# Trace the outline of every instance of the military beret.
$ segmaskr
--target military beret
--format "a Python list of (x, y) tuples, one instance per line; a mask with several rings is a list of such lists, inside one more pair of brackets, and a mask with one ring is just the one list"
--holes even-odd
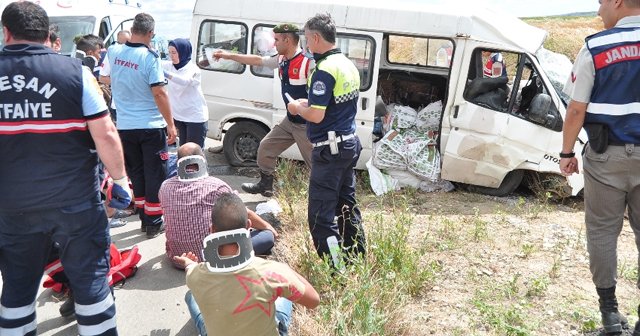
[(280, 24), (274, 27), (273, 30), (274, 33), (298, 33), (300, 28), (296, 25), (291, 23), (283, 23), (285, 24)]

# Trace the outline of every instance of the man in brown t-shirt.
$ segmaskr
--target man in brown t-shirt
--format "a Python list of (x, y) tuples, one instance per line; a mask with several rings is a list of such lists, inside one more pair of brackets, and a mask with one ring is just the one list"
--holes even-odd
[[(190, 252), (173, 258), (177, 262), (183, 265), (187, 273), (187, 285), (191, 291), (187, 293), (186, 299), (192, 316), (201, 335), (207, 335), (207, 330), (216, 335), (278, 335), (278, 331), (285, 335), (291, 308), (290, 300), (311, 309), (319, 305), (319, 295), (309, 282), (285, 264), (255, 257), (250, 243), (245, 243), (243, 239), (249, 239), (247, 229), (251, 224), (247, 217), (246, 207), (238, 196), (232, 193), (227, 193), (220, 196), (214, 205), (212, 213), (212, 235), (204, 239), (232, 239), (230, 243), (222, 243), (214, 249), (219, 256), (210, 260), (205, 252), (206, 261), (199, 263), (196, 255)], [(278, 319), (277, 308), (283, 309), (284, 316)], [(234, 262), (224, 262), (232, 258)], [(192, 295), (197, 303), (193, 302)]]

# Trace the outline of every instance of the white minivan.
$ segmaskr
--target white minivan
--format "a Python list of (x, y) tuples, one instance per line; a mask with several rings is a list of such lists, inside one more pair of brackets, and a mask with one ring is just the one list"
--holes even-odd
[[(217, 48), (237, 53), (268, 55), (273, 53), (269, 39), (272, 26), (285, 22), (303, 25), (307, 19), (318, 13), (329, 12), (335, 20), (338, 32), (337, 46), (360, 70), (361, 84), (357, 118), (357, 132), (364, 149), (357, 167), (362, 168), (372, 154), (376, 100), (379, 95), (384, 102), (419, 108), (436, 101), (443, 102), (437, 145), (441, 156), (441, 178), (470, 185), (478, 191), (495, 195), (506, 195), (517, 188), (526, 172), (539, 176), (551, 177), (564, 184), (565, 196), (577, 194), (583, 187), (583, 175), (561, 177), (558, 166), (566, 102), (543, 69), (536, 55), (546, 37), (546, 31), (531, 26), (518, 19), (486, 10), (389, 2), (373, 4), (306, 0), (198, 0), (194, 8), (191, 39), (195, 47), (193, 56), (202, 70), (202, 88), (210, 110), (209, 137), (223, 140), (225, 155), (233, 165), (254, 164), (259, 140), (286, 115), (285, 105), (281, 98), (279, 82), (270, 70), (229, 61), (217, 62), (210, 57)], [(500, 78), (485, 78), (483, 71), (488, 55), (502, 55), (506, 69)], [(282, 156), (301, 159), (296, 146), (292, 146)], [(582, 131), (574, 151), (580, 153), (587, 136)]]
[[(61, 53), (67, 55), (75, 55), (75, 47), (74, 38), (79, 35), (94, 34), (104, 39), (106, 48), (116, 42), (118, 32), (122, 30), (130, 30), (135, 15), (141, 12), (141, 6), (140, 2), (125, 0), (31, 0), (38, 4), (48, 13), (50, 23), (58, 27), (62, 45)], [(0, 0), (0, 14), (6, 6), (15, 0)], [(0, 30), (0, 46), (2, 43), (2, 34)]]

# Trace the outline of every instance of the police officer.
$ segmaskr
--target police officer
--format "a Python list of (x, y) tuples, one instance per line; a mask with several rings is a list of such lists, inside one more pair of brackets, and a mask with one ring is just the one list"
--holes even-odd
[(308, 49), (313, 53), (316, 65), (308, 82), (308, 100), (300, 99), (289, 103), (288, 108), (291, 114), (300, 116), (308, 121), (307, 132), (309, 139), (313, 145), (309, 195), (308, 217), (311, 233), (315, 247), (322, 258), (329, 257), (335, 268), (340, 268), (342, 261), (339, 251), (341, 246), (349, 254), (363, 254), (365, 250), (365, 236), (362, 228), (360, 210), (356, 207), (355, 190), (355, 174), (354, 169), (362, 149), (359, 139), (355, 134), (355, 119), (359, 94), (360, 79), (358, 71), (354, 64), (335, 47), (336, 37), (335, 23), (329, 14), (318, 14), (308, 20), (304, 28)]
[(110, 235), (104, 208), (100, 198), (97, 166), (99, 157), (115, 180), (114, 199), (109, 202), (112, 207), (125, 208), (131, 200), (124, 164), (121, 144), (104, 102), (97, 89), (97, 83), (89, 70), (82, 66), (80, 60), (59, 55), (43, 45), (49, 36), (49, 20), (45, 11), (34, 2), (12, 2), (4, 10), (1, 17), (5, 46), (0, 53), (0, 174), (0, 269), (3, 280), (0, 315), (0, 335), (36, 335), (36, 295), (51, 246), (55, 243), (60, 249), (60, 257), (74, 294), (79, 335), (117, 335), (114, 300), (108, 285)]
[[(636, 244), (640, 250), (640, 155), (640, 65), (637, 46), (640, 40), (640, 0), (601, 0), (598, 13), (602, 19), (606, 30), (586, 38), (586, 43), (577, 56), (571, 76), (564, 90), (571, 98), (567, 111), (563, 131), (563, 144), (560, 156), (560, 169), (566, 176), (578, 171), (578, 162), (573, 151), (579, 131), (583, 126), (587, 131), (590, 141), (583, 154), (585, 214), (587, 241), (592, 277), (599, 299), (601, 314), (605, 335), (619, 335), (627, 323), (626, 318), (619, 313), (615, 292), (617, 273), (617, 241), (623, 225), (624, 210), (628, 207), (630, 224), (636, 236)], [(640, 321), (635, 327), (633, 335), (640, 336)]]
[(126, 166), (133, 183), (135, 202), (142, 224), (141, 228), (148, 238), (154, 238), (165, 230), (158, 195), (159, 188), (166, 177), (166, 163), (169, 158), (167, 144), (175, 142), (176, 133), (167, 92), (165, 88), (166, 82), (158, 55), (148, 47), (154, 34), (155, 21), (151, 15), (141, 12), (135, 16), (131, 31), (132, 35), (130, 40), (124, 44), (109, 47), (108, 54), (113, 99), (118, 107), (117, 126), (123, 144)]
[[(285, 94), (287, 93), (294, 99), (307, 97), (306, 85), (308, 74), (314, 66), (313, 60), (305, 55), (299, 45), (298, 26), (290, 23), (284, 23), (274, 27), (275, 47), (279, 55), (271, 56), (265, 56), (237, 54), (221, 51), (215, 52), (213, 57), (233, 60), (245, 64), (256, 66), (263, 66), (273, 69), (278, 68), (281, 85), (281, 94), (286, 106), (288, 100)], [(307, 166), (311, 167), (311, 153), (312, 147), (306, 134), (306, 120), (299, 116), (294, 116), (287, 110), (287, 116), (263, 138), (258, 148), (257, 159), (261, 177), (259, 183), (244, 183), (241, 187), (246, 192), (254, 194), (259, 193), (266, 197), (271, 197), (273, 193), (273, 174), (275, 170), (278, 156), (289, 147), (295, 143), (298, 147)]]

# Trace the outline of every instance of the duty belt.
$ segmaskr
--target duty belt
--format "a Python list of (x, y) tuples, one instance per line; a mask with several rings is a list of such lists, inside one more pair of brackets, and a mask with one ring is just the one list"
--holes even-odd
[[(337, 136), (336, 139), (336, 143), (339, 143), (346, 140), (351, 139), (355, 137), (355, 135), (353, 132), (352, 134), (346, 135)], [(329, 144), (331, 142), (328, 140), (324, 141), (315, 143), (312, 144), (313, 148), (324, 146)]]

